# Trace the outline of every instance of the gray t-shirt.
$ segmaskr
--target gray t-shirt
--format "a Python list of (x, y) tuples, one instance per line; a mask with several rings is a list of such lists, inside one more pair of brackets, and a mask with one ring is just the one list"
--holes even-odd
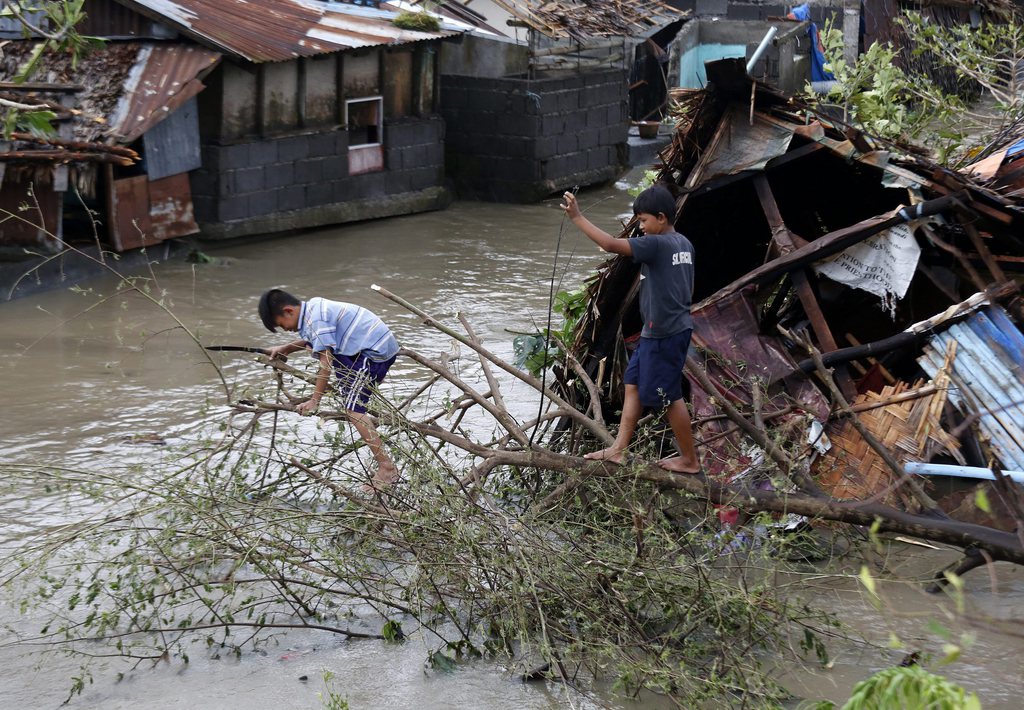
[(665, 338), (693, 327), (690, 311), (694, 279), (693, 246), (684, 236), (672, 231), (661, 234), (654, 234), (630, 239), (633, 260), (641, 265), (640, 309), (644, 322), (641, 337), (654, 338)]

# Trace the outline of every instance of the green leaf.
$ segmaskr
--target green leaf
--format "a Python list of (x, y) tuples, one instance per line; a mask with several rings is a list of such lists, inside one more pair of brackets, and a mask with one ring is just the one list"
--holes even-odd
[(986, 513), (991, 513), (991, 505), (984, 487), (980, 487), (975, 491), (974, 501), (977, 508)]

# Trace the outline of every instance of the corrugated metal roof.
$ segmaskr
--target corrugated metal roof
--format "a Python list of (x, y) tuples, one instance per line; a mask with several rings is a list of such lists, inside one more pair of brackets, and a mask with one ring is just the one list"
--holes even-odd
[(533, 29), (554, 38), (570, 38), (581, 41), (596, 37), (616, 36), (635, 37), (647, 37), (656, 30), (686, 15), (684, 11), (674, 8), (661, 0), (493, 0), (496, 4)]
[(923, 370), (933, 377), (943, 365), (946, 348), (951, 340), (958, 342), (951, 374), (954, 386), (949, 393), (949, 399), (966, 415), (978, 414), (978, 427), (1006, 468), (1024, 471), (1024, 386), (1024, 337), (1000, 307), (993, 305), (933, 337), (918, 360)]
[(274, 62), (362, 47), (400, 44), (436, 39), (457, 33), (451, 31), (423, 32), (401, 29), (392, 23), (393, 13), (354, 7), (327, 6), (301, 0), (262, 0), (258, 3), (245, 0), (117, 0), (123, 4), (149, 16), (172, 25), (199, 42), (223, 52), (254, 62)]
[(145, 44), (140, 49), (139, 56), (127, 79), (124, 93), (110, 120), (110, 133), (125, 143), (130, 143), (200, 92), (205, 86), (197, 77), (212, 68), (218, 63), (221, 57), (219, 53), (196, 46), (175, 44)]

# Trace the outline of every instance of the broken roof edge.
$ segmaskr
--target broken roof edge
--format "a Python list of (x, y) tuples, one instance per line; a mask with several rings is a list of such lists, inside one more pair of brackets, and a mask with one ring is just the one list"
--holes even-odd
[[(610, 37), (626, 37), (646, 39), (672, 23), (690, 16), (690, 11), (677, 9), (659, 0), (639, 0), (638, 4), (644, 5), (649, 10), (636, 17), (648, 26), (642, 28), (635, 22), (630, 21), (631, 29), (630, 33), (624, 33), (621, 26), (597, 31), (582, 31), (563, 22), (557, 25), (552, 24), (541, 15), (534, 11), (529, 2), (521, 3), (516, 0), (493, 0), (494, 4), (503, 9), (530, 29), (556, 40), (569, 39), (581, 42), (590, 39)], [(583, 1), (576, 3), (565, 3), (589, 9), (590, 5)], [(622, 15), (622, 5), (617, 3), (618, 16)], [(595, 15), (601, 14), (595, 11)]]
[[(120, 4), (154, 21), (168, 25), (193, 41), (235, 59), (256, 64), (282, 62), (306, 56), (317, 56), (375, 47), (389, 47), (428, 41), (438, 41), (462, 34), (462, 29), (443, 29), (437, 32), (423, 32), (399, 28), (392, 23), (399, 13), (349, 5), (329, 4), (312, 0), (284, 0), (284, 4), (302, 8), (316, 17), (316, 22), (296, 16), (292, 27), (302, 36), (290, 45), (282, 45), (279, 37), (277, 45), (262, 43), (261, 38), (234, 25), (216, 32), (202, 30), (192, 25), (199, 15), (181, 2), (155, 2), (151, 0), (115, 0)], [(366, 25), (360, 30), (333, 26), (329, 19), (338, 17), (355, 18), (358, 24)], [(207, 24), (211, 27), (218, 28), (215, 15)], [(218, 3), (210, 3), (211, 12), (216, 7)], [(156, 7), (168, 8), (163, 12)]]

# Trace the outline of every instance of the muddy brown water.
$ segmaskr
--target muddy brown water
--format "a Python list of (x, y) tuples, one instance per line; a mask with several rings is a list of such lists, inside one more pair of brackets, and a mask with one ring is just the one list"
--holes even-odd
[[(451, 324), (456, 312), (464, 312), (487, 344), (500, 355), (512, 357), (511, 331), (531, 331), (545, 323), (553, 264), (562, 288), (575, 288), (604, 258), (570, 226), (564, 229), (556, 201), (530, 206), (457, 203), (446, 211), (342, 227), (247, 244), (207, 249), (218, 263), (198, 265), (175, 262), (154, 267), (153, 293), (171, 304), (175, 314), (206, 343), (267, 345), (284, 340), (263, 330), (254, 309), (262, 289), (281, 285), (301, 296), (322, 295), (366, 305), (390, 323), (401, 342), (430, 356), (451, 348), (447, 338), (420, 325), (416, 317), (368, 289), (376, 282)], [(3, 384), (0, 461), (44, 463), (97, 469), (126, 457), (142, 461), (157, 454), (156, 438), (174, 444), (209, 426), (205, 407), (225, 401), (210, 364), (166, 315), (139, 298), (99, 303), (116, 288), (115, 280), (102, 278), (83, 284), (84, 291), (56, 290), (0, 306), (0, 372)], [(454, 673), (425, 673), (426, 642), (414, 639), (402, 645), (343, 641), (321, 633), (286, 633), (263, 653), (248, 653), (239, 658), (210, 659), (196, 652), (187, 668), (175, 663), (135, 668), (114, 660), (70, 705), (85, 708), (320, 708), (324, 669), (336, 674), (332, 684), (354, 707), (479, 708), (555, 707), (570, 704), (557, 687), (521, 684), (500, 668), (483, 662)], [(1024, 669), (1017, 656), (1024, 650), (1023, 625), (1016, 621), (1024, 611), (1024, 573), (998, 564), (993, 578), (978, 570), (967, 578), (967, 606), (977, 616), (973, 624), (946, 619), (950, 603), (921, 593), (917, 584), (884, 585), (885, 612), (870, 606), (852, 576), (807, 575), (790, 580), (807, 597), (827, 608), (883, 648), (869, 651), (837, 643), (831, 668), (785, 675), (786, 682), (799, 696), (843, 701), (856, 681), (900, 658), (902, 651), (884, 649), (893, 632), (912, 648), (941, 656), (943, 640), (931, 620), (976, 638), (957, 662), (944, 669), (952, 679), (979, 693), (985, 707), (1020, 708)], [(6, 597), (0, 604), (0, 623), (6, 627), (0, 647), (0, 708), (58, 707), (79, 664), (68, 658), (34, 655), (35, 647), (11, 644), (12, 630), (27, 634), (39, 629), (39, 619), (21, 616)], [(56, 502), (3, 493), (0, 497), (0, 544), (8, 549), (42, 526), (58, 524), (77, 513)], [(584, 193), (581, 200), (596, 223), (610, 228), (631, 202), (621, 185)], [(954, 553), (906, 546), (885, 562), (906, 576), (926, 576)], [(387, 382), (394, 396), (414, 387), (423, 373), (399, 361)], [(509, 380), (505, 397), (516, 414), (527, 417), (538, 406), (532, 394)], [(228, 380), (234, 385), (253, 371), (241, 361), (224, 360)], [(575, 705), (637, 707), (608, 694)]]

